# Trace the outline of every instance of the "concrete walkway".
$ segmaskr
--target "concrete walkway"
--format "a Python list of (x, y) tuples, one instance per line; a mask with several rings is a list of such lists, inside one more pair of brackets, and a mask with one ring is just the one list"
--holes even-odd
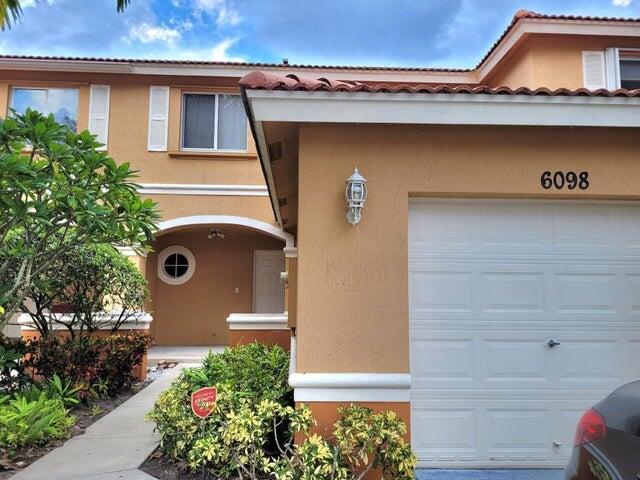
[(156, 448), (159, 442), (159, 436), (153, 432), (154, 424), (145, 421), (144, 415), (151, 410), (158, 395), (167, 388), (178, 376), (183, 368), (198, 364), (182, 364), (166, 371), (156, 380), (121, 405), (86, 429), (84, 434), (71, 438), (60, 447), (55, 449), (11, 478), (13, 480), (147, 480), (154, 478), (137, 469)]
[(149, 349), (148, 356), (148, 364), (151, 366), (156, 365), (162, 361), (180, 363), (194, 363), (201, 362), (204, 358), (211, 350), (215, 353), (219, 353), (223, 352), (225, 347), (215, 346), (154, 346)]

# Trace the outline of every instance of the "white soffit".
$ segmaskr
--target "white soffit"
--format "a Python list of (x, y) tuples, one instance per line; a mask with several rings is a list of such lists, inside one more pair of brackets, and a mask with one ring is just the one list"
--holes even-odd
[(470, 125), (582, 126), (587, 127), (640, 127), (640, 98), (616, 97), (592, 97), (468, 94), (385, 93), (349, 92), (319, 92), (246, 90), (255, 122), (273, 121), (304, 122), (347, 123), (443, 124)]

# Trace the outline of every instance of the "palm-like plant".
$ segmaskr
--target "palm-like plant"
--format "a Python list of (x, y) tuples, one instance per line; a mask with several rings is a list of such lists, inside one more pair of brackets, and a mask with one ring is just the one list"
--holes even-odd
[[(0, 0), (0, 29), (5, 30), (5, 28), (11, 28), (12, 23), (15, 23), (22, 15), (21, 0)], [(117, 12), (123, 12), (132, 0), (116, 0), (117, 4)]]

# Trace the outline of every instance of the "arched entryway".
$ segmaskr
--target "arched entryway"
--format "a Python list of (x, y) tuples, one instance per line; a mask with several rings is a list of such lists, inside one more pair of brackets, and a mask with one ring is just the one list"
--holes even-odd
[(146, 273), (151, 295), (150, 309), (153, 313), (152, 333), (157, 345), (229, 345), (229, 328), (226, 320), (229, 314), (239, 312), (282, 313), (284, 308), (284, 287), (281, 283), (279, 273), (284, 270), (284, 247), (293, 243), (291, 235), (270, 224), (249, 218), (223, 215), (205, 215), (171, 219), (160, 223), (152, 253), (147, 256)]

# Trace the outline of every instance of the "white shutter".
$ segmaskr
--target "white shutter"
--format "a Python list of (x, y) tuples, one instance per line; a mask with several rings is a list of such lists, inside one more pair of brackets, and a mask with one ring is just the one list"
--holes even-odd
[(606, 88), (605, 59), (604, 51), (583, 51), (583, 67), (584, 87), (591, 90), (595, 90), (603, 88)]
[(620, 88), (620, 66), (619, 49), (614, 47), (605, 49), (605, 66), (606, 88), (610, 90), (615, 90)]
[(89, 130), (92, 134), (97, 135), (97, 140), (105, 145), (99, 150), (106, 150), (108, 141), (109, 113), (110, 93), (110, 85), (90, 85), (89, 113)]
[(169, 87), (165, 86), (150, 86), (149, 111), (148, 142), (148, 151), (167, 151), (168, 124), (169, 98)]

